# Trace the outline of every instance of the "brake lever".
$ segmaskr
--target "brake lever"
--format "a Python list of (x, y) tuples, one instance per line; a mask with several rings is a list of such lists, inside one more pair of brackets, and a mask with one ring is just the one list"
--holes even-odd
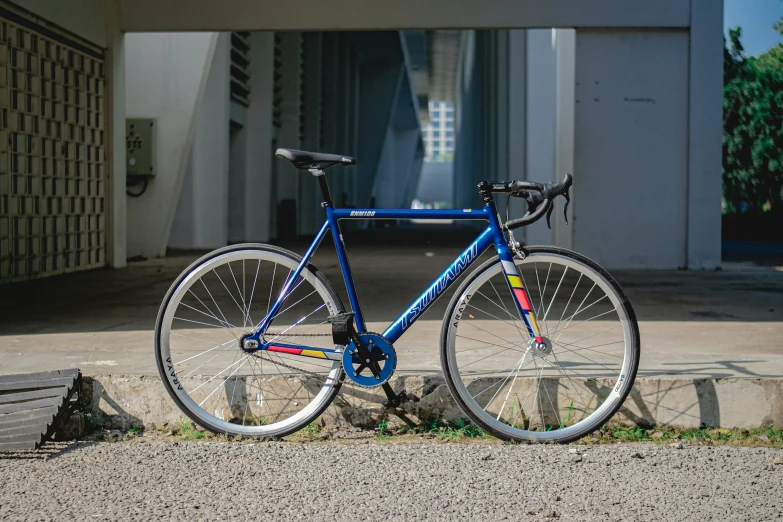
[[(566, 199), (564, 206), (564, 219), (566, 224), (568, 224), (567, 215), (567, 209), (570, 202), (570, 198), (568, 192), (561, 195)], [(547, 224), (549, 229), (551, 230), (551, 223), (550, 221), (551, 215), (554, 209), (554, 201), (547, 211)]]

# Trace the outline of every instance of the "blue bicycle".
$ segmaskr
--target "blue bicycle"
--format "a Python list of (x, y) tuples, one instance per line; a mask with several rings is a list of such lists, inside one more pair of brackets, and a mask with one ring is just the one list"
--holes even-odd
[[(575, 252), (553, 247), (522, 247), (514, 240), (512, 230), (551, 215), (555, 198), (563, 195), (568, 205), (571, 175), (557, 185), (521, 181), (481, 183), (478, 188), (484, 203), (483, 208), (443, 210), (334, 208), (324, 172), (330, 167), (355, 165), (354, 158), (279, 148), (275, 154), (318, 179), (327, 219), (303, 257), (275, 245), (239, 244), (212, 251), (184, 270), (168, 291), (158, 314), (155, 333), (157, 365), (172, 400), (195, 422), (213, 432), (246, 437), (280, 437), (304, 428), (326, 410), (344, 384), (384, 389), (389, 409), (416, 398), (394, 390), (389, 383), (398, 362), (394, 342), (492, 245), (496, 255), (464, 277), (443, 318), (440, 351), (443, 373), (453, 397), (471, 421), (502, 440), (565, 442), (577, 439), (604, 425), (623, 403), (634, 382), (640, 354), (639, 330), (633, 309), (616, 281), (596, 263)], [(344, 219), (420, 219), (483, 220), (488, 226), (398, 318), (381, 333), (367, 331), (338, 223)], [(309, 261), (328, 233), (334, 242), (350, 304), (347, 309), (329, 281)], [(502, 223), (492, 194), (525, 198), (529, 208), (522, 218)]]

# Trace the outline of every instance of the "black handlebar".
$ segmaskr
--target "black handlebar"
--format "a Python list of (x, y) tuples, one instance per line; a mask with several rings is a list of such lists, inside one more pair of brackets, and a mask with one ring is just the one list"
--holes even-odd
[(564, 208), (565, 221), (568, 222), (566, 212), (570, 199), (569, 190), (573, 181), (572, 174), (567, 174), (562, 182), (545, 184), (525, 181), (518, 181), (495, 183), (488, 183), (491, 192), (508, 192), (511, 196), (524, 198), (528, 204), (528, 210), (522, 218), (506, 222), (505, 227), (510, 230), (531, 224), (546, 214), (548, 225), (551, 229), (550, 217), (554, 208), (553, 201), (558, 196), (563, 196), (566, 200)]

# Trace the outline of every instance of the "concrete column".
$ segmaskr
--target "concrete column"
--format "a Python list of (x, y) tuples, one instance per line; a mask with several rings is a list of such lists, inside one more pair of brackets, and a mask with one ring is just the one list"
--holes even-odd
[[(508, 132), (508, 169), (505, 179), (512, 180), (518, 180), (527, 179), (527, 124), (527, 30), (509, 30), (508, 35)], [(513, 197), (509, 202), (509, 214), (514, 217), (519, 217), (524, 213), (526, 205), (523, 200)], [(524, 228), (515, 234), (517, 240), (525, 240), (525, 232)]]
[(258, 242), (267, 242), (271, 235), (271, 214), (269, 210), (272, 202), (272, 161), (278, 161), (273, 157), (272, 142), (273, 137), (272, 116), (273, 104), (274, 32), (253, 32), (250, 37), (251, 57), (250, 67), (251, 89), (245, 129), (247, 145), (246, 150), (246, 183), (247, 189), (245, 195), (245, 241)]
[(466, 31), (463, 35), (461, 44), (458, 79), (459, 84), (456, 90), (455, 111), (456, 148), (454, 158), (454, 203), (456, 207), (469, 208), (480, 204), (477, 192), (476, 185), (486, 174), (485, 110), (484, 105), (486, 66), (484, 59), (484, 52), (486, 45), (486, 31)]
[[(527, 31), (527, 85), (526, 94), (527, 98), (526, 147), (527, 152), (526, 165), (527, 181), (552, 182), (555, 178), (555, 143), (556, 85), (555, 34), (553, 29), (535, 29)], [(544, 219), (525, 228), (527, 245), (552, 244), (552, 233)]]
[[(305, 124), (304, 131), (303, 149), (312, 151), (335, 152), (322, 150), (321, 135), (322, 93), (322, 68), (323, 60), (322, 41), (323, 33), (317, 32), (303, 34), (304, 62), (304, 80), (303, 91), (305, 112), (303, 116)], [(297, 212), (299, 221), (298, 234), (307, 236), (316, 234), (324, 220), (324, 213), (319, 204), (322, 200), (321, 193), (317, 180), (309, 175), (302, 175), (299, 185), (299, 196), (297, 206)]]
[[(560, 180), (568, 173), (574, 174), (574, 131), (575, 97), (575, 57), (576, 31), (572, 29), (555, 29), (556, 77), (555, 146), (555, 161), (554, 176), (556, 181)], [(553, 243), (557, 246), (571, 249), (573, 244), (573, 200), (568, 209), (568, 223), (565, 222), (562, 211), (558, 208), (552, 217), (553, 225)], [(564, 200), (560, 200), (559, 204), (564, 204)]]
[[(298, 32), (278, 33), (281, 65), (280, 70), (281, 77), (279, 81), (281, 88), (281, 125), (277, 134), (277, 146), (298, 149), (302, 147), (300, 128), (300, 111), (302, 91), (301, 72), (302, 34)], [(275, 166), (276, 207), (275, 236), (295, 234), (298, 220), (297, 216), (298, 210), (291, 207), (291, 202), (295, 203), (299, 195), (298, 188), (302, 174), (287, 161), (279, 161)], [(292, 220), (286, 222), (281, 220)]]
[(230, 67), (230, 33), (221, 33), (218, 38), (212, 65), (210, 69), (196, 126), (190, 171), (193, 184), (193, 198), (194, 248), (215, 248), (225, 246), (228, 240), (228, 210), (229, 139), (230, 99), (229, 89)]
[(713, 269), (721, 264), (722, 131), (722, 96), (723, 60), (721, 43), (723, 36), (723, 0), (691, 0), (691, 13), (689, 75), (688, 156), (687, 266), (691, 269)]
[(125, 82), (125, 36), (120, 30), (118, 5), (111, 1), (107, 6), (106, 32), (109, 43), (105, 67), (108, 72), (108, 148), (109, 179), (107, 205), (108, 212), (107, 249), (107, 263), (114, 268), (120, 268), (126, 266), (127, 248), (126, 167), (125, 127), (126, 111)]
[[(227, 212), (228, 218), (228, 243), (239, 243), (244, 241), (246, 236), (245, 223), (245, 217), (248, 212), (248, 203), (246, 196), (248, 189), (248, 172), (246, 164), (248, 143), (247, 142), (247, 132), (244, 125), (239, 126), (233, 118), (230, 123), (229, 138), (228, 202)], [(237, 109), (237, 102), (231, 101), (231, 110)]]
[(368, 205), (379, 164), (382, 150), (388, 129), (393, 117), (400, 85), (403, 77), (404, 67), (400, 62), (393, 63), (374, 61), (362, 65), (360, 70), (358, 155), (357, 162), (359, 171), (355, 179), (356, 195), (355, 205), (359, 206)]

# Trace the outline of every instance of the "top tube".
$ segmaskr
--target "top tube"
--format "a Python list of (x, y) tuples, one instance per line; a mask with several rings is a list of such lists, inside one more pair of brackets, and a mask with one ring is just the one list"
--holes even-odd
[(331, 212), (335, 219), (424, 219), (447, 220), (487, 220), (490, 214), (486, 207), (479, 209), (379, 209), (333, 208)]

